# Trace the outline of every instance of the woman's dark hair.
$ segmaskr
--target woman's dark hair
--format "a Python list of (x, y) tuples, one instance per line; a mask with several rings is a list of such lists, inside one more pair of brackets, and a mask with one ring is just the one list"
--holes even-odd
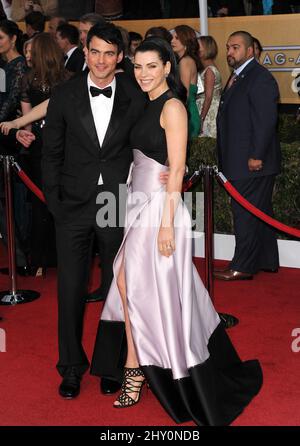
[(255, 46), (255, 43), (259, 51), (259, 56), (260, 56), (263, 50), (263, 48), (259, 40), (255, 37), (253, 37), (253, 42)]
[(42, 32), (45, 30), (45, 26), (46, 18), (40, 11), (32, 11), (32, 12), (26, 15), (24, 21), (25, 19), (25, 24), (31, 26), (32, 29), (36, 32)]
[(172, 39), (172, 35), (166, 28), (162, 26), (157, 26), (159, 27), (152, 27), (146, 31), (145, 38), (152, 37), (159, 37), (165, 40), (170, 44), (171, 44)]
[(196, 33), (193, 28), (187, 25), (179, 25), (174, 28), (179, 40), (186, 48), (184, 56), (188, 55), (194, 60), (197, 68), (198, 72), (202, 70), (202, 66), (199, 55), (199, 44), (197, 38)]
[(16, 40), (15, 44), (17, 51), (21, 54), (23, 54), (23, 42), (22, 40), (23, 32), (21, 31), (16, 23), (10, 20), (1, 20), (0, 23), (0, 30), (10, 37), (11, 39), (15, 36), (16, 36)]
[(92, 27), (89, 31), (87, 37), (87, 48), (89, 48), (89, 45), (93, 37), (96, 37), (105, 41), (106, 42), (117, 46), (117, 51), (119, 55), (124, 49), (124, 45), (122, 35), (120, 31), (114, 24), (110, 23), (104, 24), (97, 24)]
[(53, 37), (48, 33), (39, 33), (32, 40), (31, 59), (32, 67), (29, 73), (29, 81), (35, 81), (51, 89), (52, 88), (58, 85), (67, 79), (68, 75), (64, 67), (64, 60), (62, 51)]
[(165, 40), (159, 37), (147, 37), (137, 48), (135, 54), (139, 52), (144, 53), (148, 51), (154, 51), (158, 54), (160, 59), (164, 65), (168, 62), (170, 62), (171, 66), (170, 72), (167, 78), (168, 85), (171, 90), (181, 101), (186, 102), (187, 92), (180, 79), (179, 73), (177, 65), (176, 57), (169, 43)]

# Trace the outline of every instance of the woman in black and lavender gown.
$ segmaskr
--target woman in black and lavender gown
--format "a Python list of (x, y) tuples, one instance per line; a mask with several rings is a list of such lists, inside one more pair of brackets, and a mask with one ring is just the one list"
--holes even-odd
[[(175, 57), (168, 43), (157, 37), (145, 40), (137, 49), (135, 57), (135, 76), (143, 91), (148, 93), (149, 101), (145, 111), (131, 132), (131, 143), (134, 159), (128, 196), (126, 224), (124, 238), (114, 263), (114, 279), (101, 316), (92, 365), (93, 374), (123, 382), (120, 394), (114, 403), (114, 407), (122, 408), (131, 406), (139, 401), (143, 385), (146, 381), (164, 408), (177, 423), (193, 420), (199, 425), (226, 425), (231, 423), (258, 392), (262, 384), (262, 371), (257, 360), (241, 362), (226, 333), (192, 261), (192, 236), (190, 216), (180, 196), (185, 166), (187, 138), (187, 112), (181, 100)], [(169, 171), (167, 185), (160, 184), (159, 175), (162, 171)]]

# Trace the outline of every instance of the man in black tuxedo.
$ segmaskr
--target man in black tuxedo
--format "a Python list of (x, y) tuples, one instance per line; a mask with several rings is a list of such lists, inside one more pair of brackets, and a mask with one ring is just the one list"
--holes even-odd
[[(280, 147), (276, 132), (277, 116), (277, 105), (279, 94), (277, 83), (271, 74), (254, 59), (253, 37), (249, 33), (242, 31), (231, 34), (227, 43), (227, 60), (230, 67), (234, 70), (222, 94), (217, 119), (217, 140), (219, 163), (220, 169), (242, 195), (254, 205), (266, 213), (272, 216), (272, 195), (275, 178), (280, 169)], [(224, 271), (215, 272), (215, 278), (226, 280), (252, 279), (253, 275), (260, 270), (277, 271), (279, 265), (277, 241), (272, 229), (232, 200), (232, 207), (236, 244), (234, 256), (228, 268)]]
[[(116, 65), (123, 58), (123, 44), (120, 32), (113, 24), (94, 25), (88, 33), (87, 44), (87, 61), (90, 71), (74, 78), (58, 88), (50, 99), (44, 131), (44, 142), (42, 162), (42, 168), (44, 191), (49, 209), (53, 214), (56, 223), (58, 266), (59, 338), (59, 360), (57, 367), (63, 379), (59, 389), (60, 395), (66, 398), (73, 398), (79, 394), (81, 377), (90, 365), (81, 343), (87, 279), (89, 274), (89, 256), (92, 237), (95, 235), (101, 257), (102, 273), (102, 292), (106, 297), (112, 280), (112, 264), (123, 237), (122, 221), (114, 227), (99, 227), (96, 222), (96, 213), (107, 204), (96, 204), (96, 198), (100, 196), (100, 202), (104, 194), (115, 197), (118, 204), (119, 185), (126, 182), (133, 152), (129, 146), (129, 132), (145, 106), (145, 98), (143, 94), (124, 73), (115, 74)], [(101, 384), (103, 393), (110, 393), (118, 390), (120, 384), (102, 379)]]
[(77, 27), (71, 24), (66, 23), (59, 25), (56, 31), (56, 39), (58, 44), (62, 50), (64, 54), (65, 58), (65, 68), (71, 73), (75, 74), (81, 72), (84, 64), (85, 60), (84, 52), (78, 47), (79, 43), (79, 32)]

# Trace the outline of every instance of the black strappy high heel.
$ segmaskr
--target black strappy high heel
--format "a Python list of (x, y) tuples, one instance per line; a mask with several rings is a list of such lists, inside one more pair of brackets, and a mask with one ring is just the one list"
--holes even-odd
[[(120, 394), (116, 401), (120, 404), (113, 404), (113, 408), (125, 408), (130, 407), (138, 403), (140, 399), (142, 389), (146, 381), (143, 371), (139, 368), (130, 368), (124, 367), (124, 376)], [(137, 400), (134, 399), (128, 394), (135, 393), (137, 394)], [(139, 380), (133, 379), (140, 376), (144, 377), (144, 380)]]

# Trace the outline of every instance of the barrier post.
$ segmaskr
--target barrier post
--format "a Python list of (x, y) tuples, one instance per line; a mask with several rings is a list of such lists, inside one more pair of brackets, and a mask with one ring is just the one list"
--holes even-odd
[(5, 202), (6, 216), (7, 237), (8, 253), (9, 273), (11, 281), (11, 289), (8, 291), (4, 291), (0, 292), (0, 305), (13, 305), (30, 302), (36, 299), (40, 296), (40, 293), (30, 290), (17, 290), (16, 260), (15, 257), (15, 238), (13, 218), (13, 203), (11, 177), (11, 165), (14, 161), (14, 157), (7, 155), (1, 155), (0, 159), (3, 163), (4, 181)]
[(6, 155), (3, 160), (4, 185), (5, 199), (6, 217), (7, 239), (8, 256), (9, 270), (9, 275), (11, 278), (11, 291), (12, 295), (16, 296), (17, 284), (16, 268), (15, 251), (15, 238), (13, 222), (13, 208), (12, 189), (11, 180), (10, 157)]
[(205, 244), (205, 286), (208, 291), (213, 302), (214, 302), (214, 293), (213, 270), (213, 230), (214, 226), (213, 215), (213, 171), (211, 167), (207, 166), (202, 166), (202, 170), (204, 171), (204, 222)]
[[(213, 238), (214, 238), (213, 192), (213, 181), (216, 168), (214, 167), (202, 165), (200, 168), (204, 174), (204, 221), (205, 243), (205, 286), (208, 291), (212, 301), (214, 304), (214, 285), (213, 270), (214, 248)], [(231, 328), (239, 323), (238, 319), (233, 315), (225, 313), (218, 313), (221, 320), (225, 328)]]

